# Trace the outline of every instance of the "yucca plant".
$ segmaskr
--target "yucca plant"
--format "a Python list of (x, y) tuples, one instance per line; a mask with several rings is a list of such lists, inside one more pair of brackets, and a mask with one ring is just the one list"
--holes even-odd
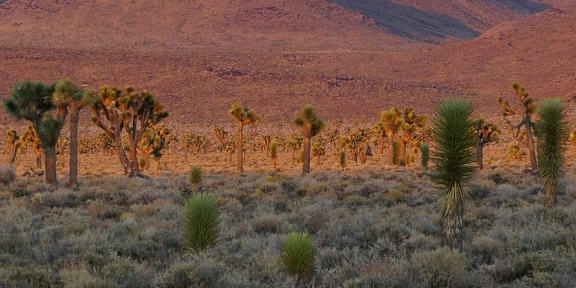
[(346, 154), (344, 150), (341, 150), (339, 153), (339, 165), (343, 171), (346, 166)]
[(197, 252), (204, 250), (209, 247), (214, 245), (216, 241), (220, 227), (220, 216), (218, 200), (214, 195), (206, 193), (194, 193), (188, 200), (185, 206), (184, 217), (184, 229), (186, 245), (191, 249)]
[(192, 185), (198, 185), (202, 180), (202, 172), (201, 167), (197, 166), (192, 166), (190, 172), (189, 178)]
[(470, 181), (471, 177), (475, 170), (475, 157), (474, 153), (475, 143), (474, 139), (475, 135), (476, 121), (472, 118), (473, 106), (467, 99), (451, 99), (440, 103), (436, 108), (437, 116), (433, 120), (433, 126), (432, 135), (435, 142), (435, 148), (432, 155), (432, 160), (435, 165), (435, 171), (431, 179), (442, 188), (440, 196), (442, 204), (443, 234), (443, 245), (462, 251), (462, 246), (464, 207), (466, 195), (464, 188), (465, 184)]
[(428, 165), (430, 154), (429, 144), (422, 144), (420, 147), (421, 152), (422, 154), (421, 163), (424, 170), (426, 170), (428, 169)]
[(557, 185), (558, 179), (562, 174), (565, 162), (564, 152), (566, 143), (569, 135), (569, 130), (566, 112), (566, 108), (560, 99), (546, 99), (540, 105), (537, 112), (539, 117), (535, 127), (538, 141), (538, 154), (539, 170), (540, 176), (544, 182), (544, 191), (547, 207), (553, 207), (556, 203)]
[(283, 248), (282, 260), (288, 272), (296, 275), (300, 278), (305, 278), (311, 275), (313, 270), (314, 254), (314, 250), (312, 244), (312, 238), (307, 233), (301, 232), (292, 232), (286, 236), (286, 241)]
[(272, 142), (270, 145), (270, 156), (274, 170), (276, 167), (278, 156), (278, 143), (276, 142)]

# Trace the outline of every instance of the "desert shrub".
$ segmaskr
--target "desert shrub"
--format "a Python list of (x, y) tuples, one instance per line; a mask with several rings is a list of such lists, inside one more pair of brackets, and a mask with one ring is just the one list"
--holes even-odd
[(0, 165), (0, 184), (7, 186), (8, 185), (12, 183), (16, 178), (15, 170), (13, 165), (7, 164), (2, 164), (4, 165)]
[(493, 263), (496, 258), (500, 257), (504, 250), (504, 245), (499, 241), (487, 236), (480, 236), (473, 239), (471, 245), (466, 247), (467, 253), (471, 259), (472, 267), (478, 267), (482, 265), (489, 265)]
[(166, 272), (160, 275), (155, 278), (153, 283), (153, 287), (163, 288), (180, 287), (192, 287), (193, 281), (191, 275), (191, 271), (193, 271), (197, 264), (190, 262), (184, 262), (182, 263), (177, 263), (169, 268)]
[(81, 262), (82, 263), (72, 263), (68, 264), (64, 267), (59, 270), (58, 274), (64, 287), (97, 287), (98, 281), (90, 272), (86, 264)]
[(309, 277), (313, 272), (314, 256), (314, 250), (312, 244), (312, 240), (308, 234), (301, 232), (292, 232), (286, 236), (285, 242), (282, 251), (282, 260), (288, 272), (297, 275), (301, 278)]
[(315, 234), (319, 231), (325, 227), (326, 223), (330, 221), (329, 215), (324, 211), (320, 210), (316, 210), (311, 212), (309, 216), (306, 220), (306, 227), (309, 232), (313, 234)]
[(391, 204), (396, 204), (394, 203), (402, 202), (404, 199), (404, 193), (401, 191), (397, 189), (390, 189), (384, 194), (384, 198)]
[(549, 282), (550, 278), (544, 275), (548, 273), (552, 273), (558, 269), (560, 265), (559, 255), (549, 251), (540, 251), (538, 252), (532, 252), (513, 255), (509, 258), (495, 261), (494, 265), (490, 266), (486, 271), (497, 283), (502, 284), (511, 283), (519, 279), (527, 280), (533, 284), (541, 284), (535, 286), (542, 287), (553, 287), (559, 284)]
[(211, 194), (203, 193), (197, 193), (188, 199), (186, 204), (184, 214), (184, 226), (186, 243), (188, 247), (196, 251), (200, 251), (214, 245), (220, 228), (220, 218), (219, 205), (216, 197)]
[(413, 254), (411, 260), (416, 276), (423, 286), (430, 287), (462, 287), (466, 282), (466, 257), (456, 250), (443, 247), (433, 251), (419, 252)]
[(123, 209), (117, 206), (103, 203), (96, 201), (89, 203), (88, 208), (88, 212), (90, 216), (103, 220), (110, 219), (119, 219), (123, 211)]
[(271, 233), (282, 233), (286, 230), (288, 225), (284, 219), (279, 216), (275, 215), (266, 215), (254, 219), (249, 222), (252, 227), (253, 231), (264, 234)]
[(54, 287), (62, 285), (58, 276), (53, 270), (48, 267), (42, 266), (25, 266), (23, 267), (15, 266), (8, 267), (7, 279), (11, 287), (37, 287), (41, 288), (46, 287)]
[(150, 276), (147, 272), (141, 265), (142, 264), (135, 263), (126, 258), (112, 255), (109, 263), (105, 264), (100, 271), (101, 276), (112, 283), (103, 286), (108, 287), (113, 286), (128, 287), (149, 287), (149, 283), (151, 282)]
[(190, 172), (189, 176), (190, 182), (193, 185), (198, 185), (202, 180), (202, 172), (201, 167), (197, 166), (192, 166)]
[(435, 236), (425, 235), (418, 233), (414, 233), (407, 239), (401, 244), (401, 247), (406, 254), (411, 254), (417, 251), (430, 251), (436, 249), (440, 244), (438, 240)]

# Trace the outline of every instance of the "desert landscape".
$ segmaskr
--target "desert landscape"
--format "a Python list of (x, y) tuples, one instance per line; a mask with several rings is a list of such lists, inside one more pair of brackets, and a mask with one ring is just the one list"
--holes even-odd
[[(567, 113), (564, 118), (570, 132), (576, 127), (574, 108), (576, 96), (576, 3), (568, 0), (434, 1), (249, 0), (235, 1), (38, 1), (0, 0), (0, 96), (4, 100), (0, 115), (2, 150), (0, 172), (0, 287), (574, 287), (576, 283), (576, 176), (575, 150), (566, 137), (561, 155), (566, 159), (558, 185), (555, 205), (549, 206), (543, 173), (532, 167), (524, 130), (512, 129), (523, 120), (521, 115), (502, 116), (506, 111), (498, 102), (499, 96), (518, 107), (514, 82), (524, 85), (534, 100), (533, 122), (541, 121), (535, 110), (550, 97), (559, 98)], [(132, 170), (138, 177), (129, 177), (114, 141), (92, 122), (99, 103), (95, 98), (79, 113), (77, 186), (70, 187), (70, 115), (66, 118), (56, 149), (56, 184), (33, 171), (47, 171), (48, 164), (32, 138), (26, 132), (31, 122), (11, 116), (7, 103), (24, 80), (40, 81), (58, 91), (60, 79), (71, 79), (83, 95), (102, 95), (103, 87), (133, 86), (142, 96), (150, 91), (168, 116), (141, 128), (147, 141), (136, 141), (138, 152)], [(434, 132), (439, 102), (456, 98), (468, 99), (474, 106), (473, 117), (498, 131), (483, 149), (483, 169), (476, 169), (468, 183), (460, 250), (447, 247), (437, 164), (438, 136)], [(187, 217), (192, 197), (204, 192), (216, 197), (220, 219), (215, 242), (206, 249), (191, 248)], [(309, 270), (297, 273), (286, 261), (288, 236), (294, 231), (310, 236), (313, 255)], [(308, 103), (323, 121), (318, 133), (311, 136), (311, 173), (302, 175), (306, 131), (295, 118)], [(384, 128), (387, 122), (382, 112), (395, 107), (411, 127), (395, 137)], [(233, 113), (236, 101), (253, 110), (259, 118), (256, 124), (245, 122), (241, 149), (237, 140), (238, 115)], [(425, 119), (419, 124), (409, 121), (408, 106)], [(406, 156), (399, 157), (401, 141), (407, 141)], [(242, 171), (238, 170), (239, 152), (244, 150)], [(121, 151), (134, 151), (125, 138)], [(537, 148), (545, 147), (540, 136), (534, 135)], [(422, 146), (430, 147), (430, 164)]]

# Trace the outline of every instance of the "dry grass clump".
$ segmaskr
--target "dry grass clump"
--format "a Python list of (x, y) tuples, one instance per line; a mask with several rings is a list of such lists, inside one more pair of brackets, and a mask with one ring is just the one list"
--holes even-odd
[[(193, 193), (187, 173), (151, 179), (129, 179), (111, 176), (82, 178), (79, 191), (48, 187), (41, 178), (17, 179), (6, 189), (6, 196), (0, 198), (0, 287), (87, 286), (140, 287), (188, 287), (192, 286), (239, 287), (291, 287), (299, 283), (297, 277), (286, 273), (281, 258), (285, 234), (294, 231), (308, 233), (314, 240), (314, 272), (305, 285), (317, 287), (431, 287), (565, 286), (575, 277), (576, 249), (576, 210), (574, 206), (574, 179), (566, 178), (562, 183), (565, 188), (559, 195), (557, 208), (545, 209), (540, 185), (531, 178), (514, 179), (523, 173), (508, 167), (482, 171), (473, 182), (472, 197), (466, 204), (463, 254), (440, 248), (441, 222), (435, 195), (429, 178), (404, 169), (366, 172), (318, 172), (304, 177), (276, 172), (269, 174), (246, 173), (242, 176), (204, 173), (201, 189), (212, 190), (220, 206), (221, 222), (219, 241), (206, 252), (190, 253), (185, 244), (182, 215), (186, 199)], [(493, 180), (496, 172), (502, 175), (500, 184)]]
[(6, 186), (10, 184), (16, 179), (16, 175), (15, 170), (13, 165), (6, 164), (2, 164), (1, 166), (0, 164), (0, 184)]

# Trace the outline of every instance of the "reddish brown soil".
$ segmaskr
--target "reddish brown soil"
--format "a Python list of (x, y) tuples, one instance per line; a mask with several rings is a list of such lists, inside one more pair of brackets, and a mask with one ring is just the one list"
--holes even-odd
[[(89, 0), (69, 1), (7, 1), (0, 5), (0, 95), (8, 95), (15, 82), (25, 79), (50, 81), (68, 76), (84, 86), (121, 85), (129, 84), (153, 91), (166, 105), (171, 114), (168, 122), (181, 124), (210, 123), (214, 121), (229, 121), (226, 111), (236, 100), (261, 112), (264, 122), (290, 119), (304, 103), (313, 103), (324, 118), (360, 118), (376, 121), (379, 111), (394, 106), (414, 105), (422, 113), (432, 113), (434, 106), (441, 98), (459, 96), (471, 98), (482, 113), (492, 116), (499, 114), (496, 96), (511, 94), (510, 81), (519, 81), (538, 99), (547, 96), (571, 97), (576, 95), (576, 29), (576, 4), (565, 1), (496, 1), (504, 3), (552, 4), (544, 12), (526, 11), (512, 5), (498, 6), (494, 0), (473, 1), (451, 0), (440, 6), (422, 1), (395, 1), (417, 14), (401, 15), (404, 20), (422, 16), (431, 21), (448, 18), (464, 25), (464, 31), (474, 31), (481, 35), (474, 39), (439, 25), (431, 28), (439, 35), (420, 37), (414, 33), (418, 27), (386, 27), (385, 14), (368, 17), (366, 11), (352, 11), (324, 0), (294, 0), (212, 1), (206, 0), (136, 1)], [(7, 126), (12, 125), (5, 112), (0, 112), (0, 120)]]

